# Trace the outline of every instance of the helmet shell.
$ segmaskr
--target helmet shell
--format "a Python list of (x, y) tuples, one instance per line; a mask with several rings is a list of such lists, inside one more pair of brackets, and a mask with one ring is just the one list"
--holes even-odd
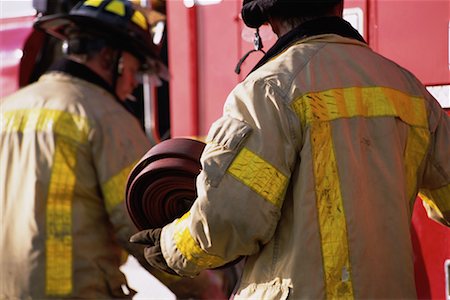
[(33, 26), (61, 40), (67, 40), (71, 31), (74, 29), (97, 36), (106, 40), (112, 47), (126, 51), (131, 53), (144, 62), (151, 60), (160, 60), (158, 48), (153, 42), (150, 30), (150, 25), (144, 13), (140, 10), (131, 2), (127, 0), (86, 0), (79, 3), (67, 14), (58, 14), (40, 17)]

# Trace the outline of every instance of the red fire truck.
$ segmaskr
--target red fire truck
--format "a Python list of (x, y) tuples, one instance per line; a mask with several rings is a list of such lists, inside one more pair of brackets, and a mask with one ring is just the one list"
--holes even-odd
[[(227, 95), (236, 84), (241, 81), (262, 55), (260, 51), (250, 56), (242, 66), (240, 75), (234, 73), (235, 65), (243, 55), (253, 48), (254, 31), (244, 26), (239, 14), (242, 0), (166, 0), (163, 12), (164, 17), (155, 21), (155, 38), (162, 40), (161, 46), (171, 74), (171, 81), (156, 87), (145, 80), (138, 98), (141, 109), (142, 124), (149, 138), (155, 142), (171, 137), (205, 137), (210, 125), (221, 115), (223, 103)], [(344, 16), (361, 34), (373, 49), (410, 70), (422, 81), (446, 110), (450, 113), (450, 0), (345, 0)], [(34, 1), (34, 9), (30, 1), (1, 1), (0, 36), (0, 98), (35, 79), (54, 53), (49, 50), (49, 40), (30, 29), (37, 10), (43, 13), (52, 13), (64, 10), (63, 4), (71, 1)], [(414, 208), (411, 231), (415, 255), (416, 282), (419, 299), (450, 299), (450, 229), (428, 219), (419, 198)], [(266, 50), (274, 43), (276, 38), (269, 28), (265, 26), (260, 33)], [(151, 6), (151, 0), (140, 0), (142, 6)], [(18, 5), (27, 5), (19, 9)]]

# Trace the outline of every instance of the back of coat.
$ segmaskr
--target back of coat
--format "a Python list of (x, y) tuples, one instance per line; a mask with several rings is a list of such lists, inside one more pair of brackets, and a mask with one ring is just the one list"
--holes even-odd
[(231, 92), (225, 104), (223, 116), (211, 127), (201, 160), (203, 169), (197, 180), (198, 197), (189, 213), (162, 229), (161, 248), (169, 266), (182, 274), (191, 275), (206, 267), (216, 266), (246, 255), (244, 271), (234, 299), (415, 299), (414, 260), (410, 231), (412, 210), (419, 192), (434, 216), (448, 225), (450, 220), (450, 120), (438, 103), (411, 73), (389, 60), (375, 53), (364, 42), (334, 34), (319, 34), (298, 40), (253, 72)]
[(0, 235), (0, 299), (86, 298), (91, 299), (132, 297), (121, 290), (127, 281), (118, 268), (124, 262), (123, 250), (127, 250), (142, 261), (142, 248), (128, 244), (128, 238), (137, 231), (128, 216), (124, 204), (125, 187), (128, 174), (134, 165), (150, 146), (137, 120), (120, 105), (114, 96), (99, 86), (61, 72), (52, 72), (42, 76), (39, 81), (19, 91), (3, 100), (1, 112), (2, 123), (0, 141), (1, 152), (0, 179), (1, 220)]
[[(273, 237), (261, 252), (249, 258), (238, 295), (242, 297), (281, 298), (287, 297), (317, 299), (354, 298), (358, 299), (389, 298), (407, 299), (416, 298), (414, 275), (414, 257), (410, 237), (411, 215), (418, 191), (422, 188), (423, 196), (441, 216), (450, 214), (450, 194), (450, 138), (449, 118), (414, 76), (404, 69), (374, 52), (363, 43), (338, 36), (322, 35), (298, 42), (249, 76), (241, 88), (250, 94), (257, 90), (254, 106), (250, 105), (249, 113), (262, 118), (271, 118), (281, 125), (271, 128), (263, 128), (271, 120), (261, 120), (259, 126), (251, 126), (267, 131), (264, 137), (276, 145), (263, 158), (290, 179), (283, 203), (278, 203), (281, 215)], [(282, 108), (278, 116), (265, 115), (262, 111), (275, 104)], [(251, 136), (245, 147), (253, 148), (266, 146), (253, 141)]]

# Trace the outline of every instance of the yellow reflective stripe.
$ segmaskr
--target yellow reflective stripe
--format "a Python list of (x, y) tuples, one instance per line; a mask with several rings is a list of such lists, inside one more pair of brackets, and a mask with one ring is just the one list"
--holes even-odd
[(55, 134), (55, 148), (46, 205), (46, 265), (45, 278), (46, 282), (45, 289), (47, 296), (58, 296), (69, 295), (73, 290), (72, 272), (72, 202), (76, 180), (75, 172), (77, 151), (80, 144), (88, 143), (89, 123), (86, 118), (66, 112), (47, 109), (26, 109), (2, 113), (2, 132), (19, 132), (24, 134), (28, 132), (45, 131)]
[(405, 168), (407, 192), (408, 198), (410, 202), (411, 213), (416, 198), (417, 188), (417, 171), (425, 156), (429, 143), (430, 135), (428, 130), (423, 128), (415, 127), (410, 127), (409, 129), (407, 142), (405, 151), (404, 168)]
[(105, 10), (120, 16), (125, 16), (125, 7), (124, 3), (116, 0), (112, 0), (105, 8)]
[(393, 89), (382, 87), (352, 87), (354, 88), (335, 89), (319, 92), (309, 93), (298, 98), (292, 103), (292, 107), (304, 125), (311, 125), (311, 140), (314, 164), (314, 176), (316, 180), (316, 192), (324, 265), (325, 281), (327, 298), (353, 298), (353, 291), (348, 249), (348, 241), (345, 215), (336, 161), (333, 146), (330, 121), (342, 118), (359, 117), (379, 117), (386, 116), (397, 117), (414, 128), (410, 129), (407, 148), (417, 150), (406, 155), (405, 160), (412, 164), (407, 171), (408, 193), (412, 195), (416, 188), (413, 181), (414, 173), (423, 158), (429, 137), (427, 132), (428, 126), (426, 109), (424, 100)]
[(345, 299), (349, 299), (353, 298), (353, 293), (349, 255), (347, 231), (345, 215), (335, 155), (333, 149), (330, 124), (327, 122), (318, 122), (311, 125), (311, 140), (314, 165), (314, 173), (317, 203), (322, 246), (325, 281), (327, 299), (332, 299), (336, 298)]
[(269, 163), (246, 148), (243, 148), (236, 157), (227, 172), (246, 185), (266, 200), (280, 208), (283, 202), (283, 198), (288, 182), (288, 178)]
[(209, 254), (203, 250), (192, 236), (188, 228), (188, 219), (190, 215), (190, 212), (188, 212), (175, 222), (174, 235), (174, 239), (177, 247), (180, 252), (189, 262), (194, 264), (200, 267), (206, 268), (210, 268), (220, 266), (226, 263), (220, 257)]
[(55, 147), (54, 162), (51, 174), (47, 201), (46, 216), (46, 229), (47, 233), (46, 248), (46, 294), (54, 296), (69, 295), (72, 291), (72, 202), (76, 178), (75, 172), (77, 145), (63, 137), (57, 137), (57, 142)]
[(131, 19), (134, 23), (143, 29), (146, 30), (148, 29), (147, 25), (147, 21), (145, 17), (140, 11), (136, 10), (133, 15)]
[(420, 190), (419, 196), (438, 212), (442, 215), (446, 216), (450, 216), (450, 184), (447, 185), (440, 188), (431, 190), (427, 189)]
[(87, 0), (82, 4), (86, 6), (98, 7), (103, 1), (104, 0), (102, 0)]
[(136, 162), (131, 165), (123, 169), (118, 173), (102, 185), (102, 189), (104, 196), (106, 209), (109, 213), (110, 211), (124, 200), (127, 180), (130, 173), (137, 162)]
[(89, 130), (89, 121), (84, 117), (62, 111), (45, 109), (27, 109), (23, 110), (9, 111), (2, 114), (2, 124), (1, 128), (2, 132), (14, 132), (41, 131), (50, 130), (60, 136), (65, 137), (78, 143), (86, 143)]
[(292, 105), (295, 112), (300, 116), (302, 121), (308, 124), (315, 121), (329, 121), (341, 118), (346, 118), (358, 116), (367, 117), (392, 116), (399, 117), (407, 124), (427, 128), (428, 126), (425, 103), (422, 98), (411, 96), (400, 91), (384, 87), (351, 87), (353, 88), (335, 89), (305, 94), (294, 101)]

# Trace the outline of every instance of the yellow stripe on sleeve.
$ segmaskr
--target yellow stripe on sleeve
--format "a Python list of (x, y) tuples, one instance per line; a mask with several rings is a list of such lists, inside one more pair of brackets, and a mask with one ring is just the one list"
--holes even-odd
[(225, 262), (219, 257), (209, 254), (203, 250), (197, 242), (192, 236), (189, 230), (189, 227), (187, 223), (191, 212), (188, 212), (182, 216), (182, 218), (178, 219), (175, 224), (174, 235), (174, 239), (177, 247), (181, 254), (191, 263), (203, 268), (211, 268), (223, 265)]
[(137, 162), (123, 169), (118, 173), (102, 185), (102, 189), (104, 196), (106, 208), (109, 214), (113, 208), (124, 201), (127, 180), (130, 173)]
[(229, 173), (257, 193), (263, 198), (277, 207), (281, 207), (283, 202), (283, 198), (288, 182), (288, 178), (269, 163), (251, 151), (245, 148), (244, 147), (236, 157), (227, 171)]

